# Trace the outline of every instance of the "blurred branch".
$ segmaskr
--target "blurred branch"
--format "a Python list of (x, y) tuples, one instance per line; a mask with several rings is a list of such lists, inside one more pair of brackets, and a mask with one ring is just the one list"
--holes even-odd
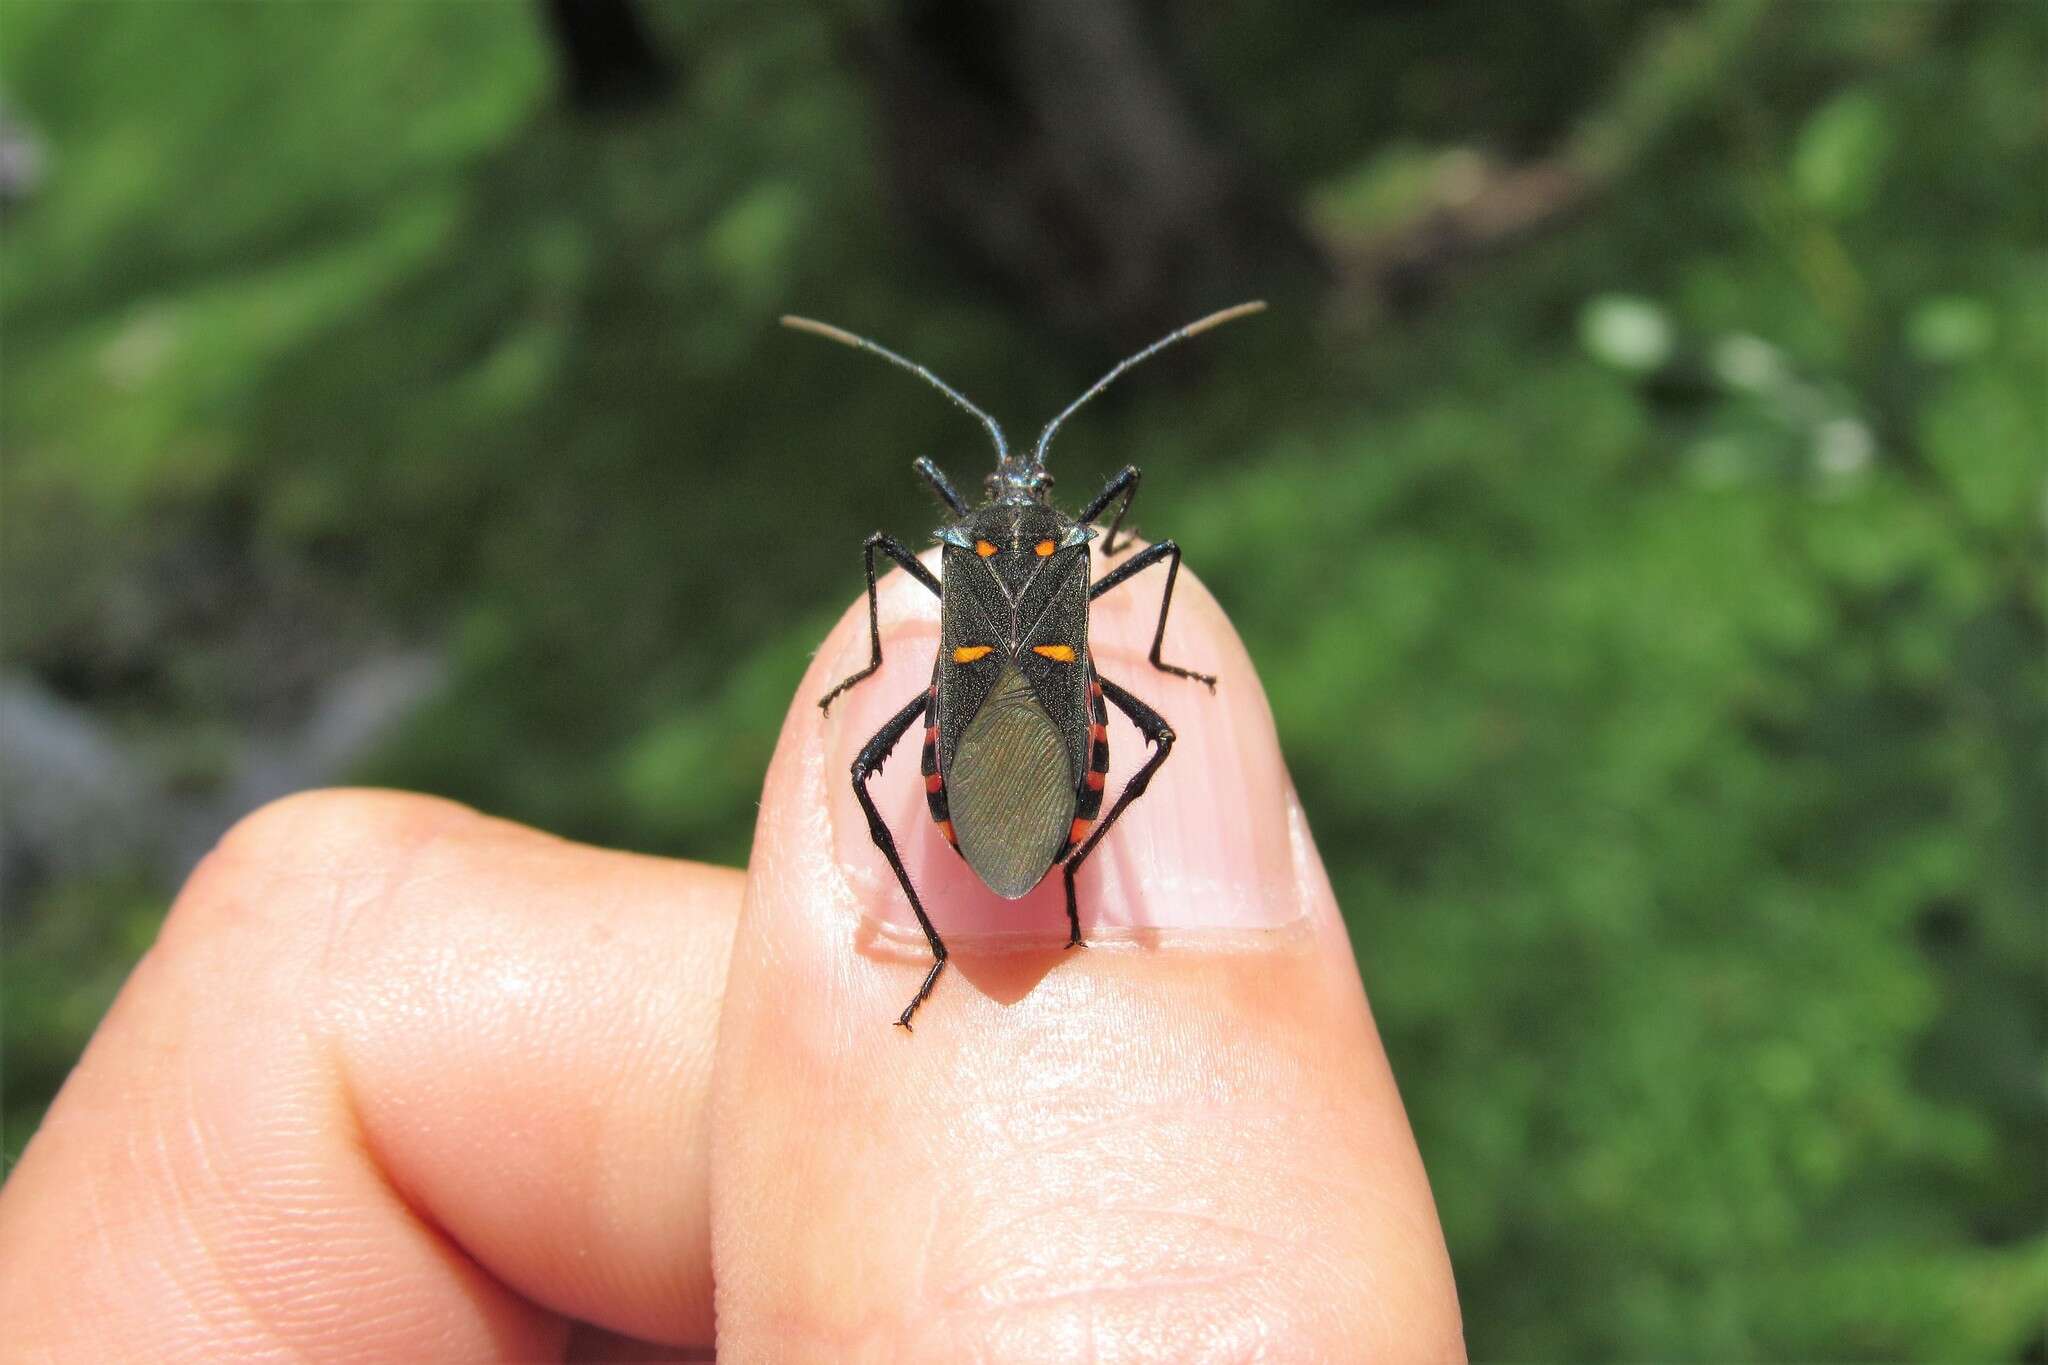
[(1352, 237), (1325, 231), (1319, 241), (1338, 272), (1338, 312), (1356, 317), (1378, 306), (1411, 307), (1429, 294), (1447, 269), (1492, 254), (1561, 224), (1627, 172), (1657, 140), (1723, 78), (1751, 40), (1768, 5), (1765, 0), (1722, 0), (1694, 14), (1662, 24), (1622, 66), (1624, 75), (1609, 97), (1547, 156), (1517, 165), (1501, 165), (1474, 151), (1444, 156), (1421, 211), (1389, 229)]
[(566, 92), (573, 107), (586, 112), (634, 107), (654, 100), (667, 90), (672, 76), (668, 66), (653, 43), (645, 24), (631, 0), (543, 0), (543, 10), (555, 44)]
[(1126, 347), (1226, 301), (1280, 290), (1289, 279), (1327, 280), (1327, 269), (1284, 195), (1270, 188), (1250, 158), (1197, 116), (1195, 102), (1157, 40), (1158, 16), (1137, 0), (902, 0), (888, 20), (852, 22), (846, 34), (880, 103), (886, 163), (904, 211), (935, 242), (1058, 327)]

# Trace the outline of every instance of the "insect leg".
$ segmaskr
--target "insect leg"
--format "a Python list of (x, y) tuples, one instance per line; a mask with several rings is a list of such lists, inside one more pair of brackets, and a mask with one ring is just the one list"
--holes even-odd
[(1128, 514), (1141, 478), (1141, 470), (1135, 465), (1125, 465), (1081, 512), (1076, 519), (1082, 525), (1092, 524), (1111, 501), (1121, 494), (1122, 501), (1107, 531), (1102, 547), (1102, 553), (1107, 557), (1116, 553), (1118, 531)]
[(1183, 677), (1200, 681), (1213, 692), (1216, 682), (1216, 677), (1161, 661), (1161, 645), (1181, 559), (1181, 552), (1175, 540), (1167, 539), (1153, 544), (1093, 584), (1090, 593), (1091, 602), (1162, 559), (1168, 562), (1168, 571), (1149, 659), (1155, 668)]
[(877, 671), (882, 661), (879, 628), (875, 562), (877, 549), (885, 553), (937, 596), (943, 596), (942, 584), (904, 545), (878, 530), (864, 542), (864, 561), (871, 644), (871, 660), (867, 666), (848, 676), (821, 698), (818, 704), (828, 715), (830, 705), (839, 695)]
[(913, 1013), (930, 994), (949, 954), (924, 910), (901, 859), (894, 840), (871, 797), (866, 782), (879, 770), (914, 722), (925, 714), (931, 698), (928, 689), (899, 711), (867, 742), (851, 765), (852, 787), (867, 819), (872, 840), (881, 849), (904, 892), (929, 943), (935, 959), (918, 992), (896, 1022), (908, 1030)]
[(969, 510), (963, 499), (942, 470), (928, 457), (920, 456), (913, 463), (913, 468), (931, 486), (934, 491), (956, 516), (966, 517)]
[(1097, 679), (1106, 698), (1131, 719), (1154, 750), (1133, 775), (1105, 816), (1097, 823), (1089, 836), (1064, 864), (1065, 899), (1070, 928), (1069, 948), (1081, 944), (1076, 895), (1076, 876), (1081, 863), (1088, 857), (1130, 804), (1144, 794), (1156, 770), (1168, 757), (1176, 736), (1163, 717), (1134, 696), (1098, 673)]

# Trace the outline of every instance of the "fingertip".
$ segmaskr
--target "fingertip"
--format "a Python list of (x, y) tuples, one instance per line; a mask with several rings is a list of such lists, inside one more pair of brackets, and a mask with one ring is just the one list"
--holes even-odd
[[(1221, 676), (1216, 690), (1150, 666), (1164, 566), (1098, 600), (1090, 642), (1104, 675), (1129, 688), (1169, 722), (1175, 739), (1150, 791), (1110, 831), (1078, 881), (1083, 928), (1102, 950), (1068, 954), (1061, 877), (1012, 902), (990, 894), (932, 825), (918, 763), (899, 751), (871, 784), (912, 883), (953, 953), (913, 1032), (903, 1009), (933, 957), (845, 779), (849, 763), (880, 726), (929, 687), (940, 633), (936, 599), (900, 574), (881, 581), (882, 666), (820, 718), (794, 703), (768, 782), (719, 1044), (714, 1219), (721, 1335), (738, 1352), (774, 1357), (799, 1340), (823, 1358), (1037, 1358), (1155, 1339), (1162, 1355), (1210, 1337), (1295, 1358), (1404, 1356), (1454, 1302), (1427, 1187), (1308, 827), (1294, 798), (1258, 679), (1225, 615), (1191, 574), (1178, 578), (1163, 658)], [(869, 662), (866, 611), (857, 602), (828, 637), (804, 683), (806, 699)], [(1111, 720), (1111, 777), (1119, 790), (1149, 750), (1136, 728)]]

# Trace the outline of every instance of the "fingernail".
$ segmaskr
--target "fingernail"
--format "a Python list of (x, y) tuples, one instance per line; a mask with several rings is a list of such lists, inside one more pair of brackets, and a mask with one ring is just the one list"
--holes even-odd
[[(1094, 603), (1089, 640), (1098, 671), (1165, 717), (1176, 738), (1145, 794), (1130, 804), (1080, 867), (1077, 900), (1083, 939), (1114, 939), (1154, 930), (1267, 930), (1292, 925), (1308, 913), (1311, 901), (1300, 888), (1290, 844), (1288, 780), (1265, 697), (1240, 641), (1209, 594), (1184, 570), (1178, 580), (1163, 653), (1167, 661), (1219, 677), (1215, 690), (1154, 668), (1147, 658), (1165, 579), (1163, 566), (1130, 581)], [(923, 941), (911, 908), (869, 829), (846, 774), (856, 754), (892, 716), (930, 687), (940, 636), (937, 598), (899, 572), (881, 586), (884, 666), (838, 699), (818, 730), (823, 760), (815, 768), (830, 821), (837, 862), (867, 917), (890, 936)], [(1067, 933), (1064, 879), (1058, 864), (1022, 899), (1002, 899), (984, 884), (931, 819), (921, 761), (925, 722), (914, 722), (868, 787), (934, 925), (946, 940), (1063, 941)], [(865, 602), (836, 628), (805, 684), (819, 694), (869, 662)], [(1125, 785), (1153, 751), (1136, 727), (1112, 704), (1107, 729), (1111, 760), (1100, 813), (1106, 818)]]

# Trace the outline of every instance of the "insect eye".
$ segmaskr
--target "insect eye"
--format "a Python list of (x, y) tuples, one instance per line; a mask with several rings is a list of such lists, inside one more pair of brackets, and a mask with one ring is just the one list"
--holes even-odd
[(1049, 538), (1038, 542), (1035, 547), (1035, 553), (1040, 557), (1047, 557), (1054, 553), (1056, 546), (1055, 542)]
[(997, 547), (992, 543), (986, 540), (977, 540), (974, 547), (976, 554), (984, 559), (997, 554)]

